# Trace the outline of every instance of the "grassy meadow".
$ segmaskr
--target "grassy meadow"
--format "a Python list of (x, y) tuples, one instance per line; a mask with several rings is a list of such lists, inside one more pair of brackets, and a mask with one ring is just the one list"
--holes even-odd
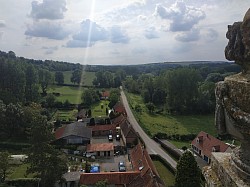
[(59, 93), (60, 93), (60, 96), (57, 96), (56, 99), (58, 101), (65, 102), (67, 99), (70, 103), (74, 104), (78, 104), (81, 103), (81, 97), (82, 93), (85, 88), (81, 87), (62, 86), (52, 85), (51, 85), (48, 90), (47, 92), (50, 93), (54, 93), (52, 92)]
[[(92, 83), (95, 77), (95, 72), (89, 72), (83, 71), (82, 76), (82, 85), (85, 86), (93, 86), (93, 84)], [(72, 73), (74, 71), (65, 71), (64, 73), (63, 71), (64, 77), (64, 83), (66, 84), (70, 84), (74, 85), (73, 84), (70, 79), (71, 79)]]
[[(192, 134), (190, 133), (196, 134), (200, 132), (200, 131), (204, 131), (214, 136), (217, 134), (214, 124), (214, 114), (208, 115), (180, 115), (158, 114), (152, 114), (148, 113), (147, 109), (143, 101), (141, 96), (136, 94), (126, 93), (131, 108), (133, 108), (137, 105), (140, 105), (143, 111), (139, 113), (134, 110), (133, 111), (137, 119), (142, 127), (148, 134), (152, 136), (159, 132), (166, 133), (170, 135), (175, 134)], [(182, 142), (172, 141), (178, 147), (189, 144), (186, 142)]]

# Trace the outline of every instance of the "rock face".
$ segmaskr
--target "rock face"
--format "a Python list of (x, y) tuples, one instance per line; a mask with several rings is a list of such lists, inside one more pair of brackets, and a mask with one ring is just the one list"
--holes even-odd
[[(216, 126), (220, 134), (230, 134), (241, 142), (241, 146), (235, 149), (229, 157), (227, 154), (228, 167), (234, 174), (234, 180), (236, 175), (238, 179), (244, 181), (245, 184), (250, 186), (250, 8), (246, 14), (242, 22), (236, 22), (232, 25), (228, 25), (228, 31), (226, 36), (229, 40), (228, 44), (225, 49), (225, 55), (228, 60), (233, 60), (242, 67), (242, 72), (238, 74), (226, 77), (224, 81), (218, 83), (215, 91), (216, 97), (216, 107), (215, 118)], [(216, 161), (216, 157), (215, 155), (212, 165), (215, 168), (222, 163)], [(221, 172), (220, 175), (220, 181), (223, 183), (223, 179), (228, 178), (229, 174), (226, 178)], [(222, 161), (224, 159), (218, 159)]]
[(236, 63), (242, 66), (243, 70), (243, 73), (248, 72), (249, 74), (250, 66), (250, 8), (245, 15), (243, 22), (236, 22), (232, 25), (228, 25), (228, 31), (226, 35), (227, 39), (229, 39), (228, 45), (227, 45), (225, 49), (225, 53), (226, 59), (231, 60), (235, 60)]

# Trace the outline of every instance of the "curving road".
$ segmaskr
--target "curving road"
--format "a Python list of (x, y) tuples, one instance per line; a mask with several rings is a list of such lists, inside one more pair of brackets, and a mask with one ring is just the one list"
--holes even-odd
[(127, 117), (129, 121), (132, 125), (135, 130), (136, 131), (138, 132), (140, 136), (143, 140), (146, 146), (146, 148), (149, 154), (157, 154), (159, 155), (169, 163), (172, 167), (172, 168), (176, 168), (177, 163), (176, 162), (176, 161), (169, 156), (160, 146), (160, 145), (153, 140), (145, 133), (136, 120), (130, 108), (126, 97), (121, 87), (121, 98), (127, 113)]

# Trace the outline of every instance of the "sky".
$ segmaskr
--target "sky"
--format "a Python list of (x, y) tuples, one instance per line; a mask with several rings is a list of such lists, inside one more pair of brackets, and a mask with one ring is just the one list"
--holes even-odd
[(0, 51), (14, 51), (17, 56), (43, 60), (53, 60), (84, 64), (99, 65), (126, 65), (165, 62), (190, 61), (226, 61), (224, 54), (224, 49), (228, 42), (225, 36), (227, 31), (227, 26), (237, 21), (242, 21), (244, 16), (250, 5), (250, 0), (139, 0), (0, 0)]

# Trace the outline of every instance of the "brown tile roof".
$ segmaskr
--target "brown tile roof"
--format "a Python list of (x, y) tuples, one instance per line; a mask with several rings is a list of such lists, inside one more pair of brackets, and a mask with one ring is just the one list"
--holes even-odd
[(114, 144), (112, 143), (99, 143), (95, 144), (88, 144), (87, 147), (87, 152), (91, 152), (104, 151), (110, 151), (114, 150)]
[(111, 120), (113, 124), (119, 124), (127, 118), (122, 114), (121, 114), (115, 118)]
[[(209, 157), (210, 157), (214, 147), (217, 153), (218, 152), (224, 152), (228, 149), (229, 145), (228, 145), (216, 138), (210, 135), (205, 132), (201, 131), (197, 136), (192, 142), (192, 146), (193, 145), (199, 149), (203, 151), (203, 154)], [(199, 142), (197, 142), (197, 139), (199, 139)]]
[(132, 126), (128, 120), (124, 120), (120, 125), (121, 129), (123, 133), (126, 138), (130, 137), (131, 138), (136, 138), (137, 136), (137, 134)]
[(102, 125), (88, 126), (88, 127), (92, 129), (92, 132), (101, 131), (115, 130), (116, 128), (116, 124), (110, 124), (106, 125)]
[(121, 102), (117, 102), (113, 107), (114, 111), (118, 113), (126, 114), (126, 111), (122, 103)]
[[(140, 175), (142, 179), (143, 183), (139, 185), (149, 187), (155, 187), (162, 186), (163, 184), (162, 180), (161, 180), (157, 171), (147, 151), (143, 148), (141, 144), (139, 143), (132, 149), (130, 154), (132, 166), (135, 171), (140, 171), (141, 175)], [(136, 186), (135, 184), (139, 183), (138, 182), (138, 181), (132, 181), (130, 187)], [(139, 180), (140, 182), (140, 179), (138, 179)]]
[(102, 97), (107, 97), (105, 98), (110, 97), (110, 92), (109, 91), (105, 91), (101, 93)]
[(81, 174), (80, 179), (80, 185), (91, 185), (95, 184), (99, 181), (102, 181), (107, 180), (108, 184), (117, 184), (115, 185), (123, 184), (127, 184), (135, 178), (139, 176), (140, 174), (140, 172), (135, 172), (131, 171), (133, 172), (110, 172), (92, 173), (85, 173)]

